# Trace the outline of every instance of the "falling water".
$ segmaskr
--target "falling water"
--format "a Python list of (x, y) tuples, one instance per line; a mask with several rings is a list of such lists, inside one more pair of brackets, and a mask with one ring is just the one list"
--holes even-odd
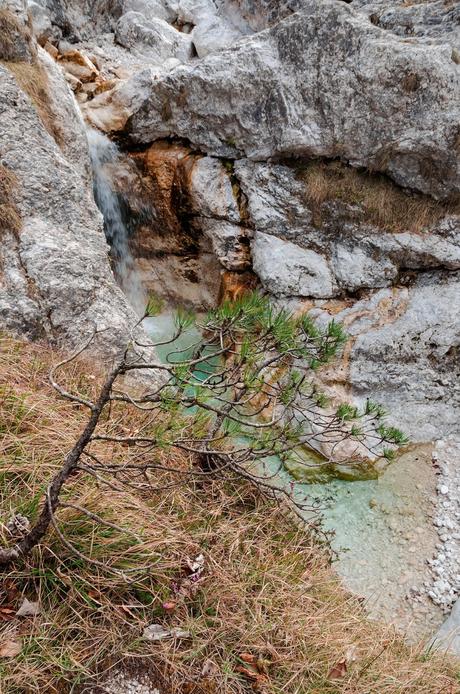
[(121, 155), (117, 146), (101, 133), (93, 129), (88, 129), (87, 135), (93, 172), (93, 185), (95, 201), (104, 218), (104, 227), (107, 240), (110, 244), (115, 262), (115, 272), (119, 283), (129, 301), (138, 314), (142, 314), (144, 308), (146, 304), (146, 296), (129, 244), (129, 233), (122, 212), (118, 195), (114, 188), (111, 175)]

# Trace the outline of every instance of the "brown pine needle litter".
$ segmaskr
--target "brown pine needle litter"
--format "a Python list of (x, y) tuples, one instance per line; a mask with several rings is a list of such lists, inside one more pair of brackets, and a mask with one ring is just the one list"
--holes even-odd
[[(107, 571), (74, 555), (52, 531), (26, 564), (0, 575), (0, 650), (16, 654), (0, 658), (0, 691), (4, 694), (24, 692), (83, 692), (87, 682), (102, 680), (110, 667), (146, 667), (162, 680), (161, 694), (241, 693), (259, 691), (276, 694), (452, 694), (460, 691), (460, 664), (442, 654), (427, 653), (423, 644), (409, 647), (391, 627), (368, 622), (361, 603), (340, 586), (324, 550), (272, 505), (243, 483), (207, 479), (171, 487), (172, 475), (158, 471), (154, 489), (117, 490), (81, 473), (74, 477), (64, 499), (74, 506), (58, 511), (59, 526), (80, 552), (107, 566)], [(0, 339), (0, 430), (1, 490), (0, 521), (4, 526), (14, 513), (33, 519), (41, 504), (45, 482), (59, 466), (85, 422), (86, 412), (82, 407), (60, 399), (47, 383), (48, 368), (61, 356), (40, 344), (28, 344), (3, 335)], [(95, 391), (100, 374), (94, 372), (94, 366), (81, 361), (67, 367), (65, 381), (68, 388), (76, 388), (89, 395)], [(145, 627), (153, 624), (160, 625), (163, 633), (179, 629), (186, 637), (150, 641), (142, 637)], [(195, 462), (166, 450), (161, 453), (163, 464), (189, 471)], [(39, 604), (38, 614), (26, 617), (14, 616), (25, 599)], [(113, 446), (105, 455), (115, 462), (123, 460), (124, 448)], [(102, 526), (80, 512), (78, 506), (100, 515), (108, 524)], [(135, 428), (140, 413), (124, 412), (123, 424)], [(113, 407), (111, 418), (121, 414)], [(147, 565), (148, 571), (135, 570)]]

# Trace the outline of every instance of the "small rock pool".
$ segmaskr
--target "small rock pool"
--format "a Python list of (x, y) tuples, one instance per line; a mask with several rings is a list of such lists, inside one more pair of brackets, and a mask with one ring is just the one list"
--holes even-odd
[[(410, 447), (376, 479), (352, 482), (336, 479), (327, 482), (297, 485), (299, 493), (318, 503), (322, 509), (322, 524), (325, 530), (333, 532), (331, 544), (336, 553), (335, 569), (349, 589), (363, 598), (370, 617), (392, 623), (412, 639), (429, 638), (443, 621), (442, 611), (425, 595), (431, 576), (427, 561), (434, 556), (438, 539), (433, 525), (434, 505), (436, 494), (436, 476), (432, 461), (432, 445), (418, 445)], [(167, 312), (145, 321), (145, 327), (154, 342), (164, 340), (174, 335), (174, 314)], [(173, 349), (184, 350), (200, 340), (200, 332), (195, 328), (190, 328), (172, 345), (158, 347), (159, 358), (164, 360)], [(278, 480), (289, 483), (290, 477), (284, 472)]]

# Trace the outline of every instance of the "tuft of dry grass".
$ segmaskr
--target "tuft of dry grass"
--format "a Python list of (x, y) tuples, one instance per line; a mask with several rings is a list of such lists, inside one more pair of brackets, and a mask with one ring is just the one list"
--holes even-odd
[(32, 40), (32, 33), (29, 26), (23, 26), (13, 12), (4, 7), (0, 9), (0, 59), (8, 61), (14, 61), (21, 57), (25, 57), (25, 54), (30, 53)]
[(28, 95), (35, 106), (41, 120), (46, 129), (60, 146), (63, 140), (63, 134), (57, 122), (50, 98), (48, 78), (44, 67), (39, 63), (29, 63), (25, 61), (11, 62), (4, 64), (15, 78), (18, 84), (24, 92)]
[(14, 233), (18, 233), (21, 227), (21, 220), (15, 200), (15, 193), (18, 183), (16, 175), (11, 170), (0, 164), (0, 229), (3, 231), (10, 231)]
[[(93, 673), (103, 683), (106, 668), (121, 666), (155, 669), (155, 677), (167, 683), (166, 694), (244, 694), (255, 690), (240, 668), (245, 666), (245, 653), (262, 663), (268, 675), (260, 691), (276, 694), (435, 694), (460, 692), (458, 664), (441, 655), (427, 654), (422, 645), (408, 647), (393, 629), (367, 621), (360, 601), (342, 590), (324, 551), (275, 507), (261, 498), (247, 484), (210, 480), (170, 488), (171, 476), (158, 471), (157, 488), (120, 493), (99, 485), (81, 473), (71, 483), (72, 500), (137, 534), (138, 539), (108, 527), (96, 527), (91, 519), (70, 508), (59, 512), (59, 523), (79, 549), (113, 569), (123, 569), (129, 580), (83, 561), (66, 548), (53, 532), (26, 563), (0, 577), (0, 614), (5, 603), (16, 609), (24, 597), (40, 602), (39, 616), (0, 623), (0, 642), (20, 636), (23, 648), (17, 657), (0, 659), (2, 694), (77, 692)], [(40, 505), (46, 479), (58, 468), (88, 416), (78, 405), (59, 399), (47, 384), (48, 369), (60, 356), (42, 345), (24, 343), (4, 335), (0, 342), (0, 456), (2, 460), (0, 521), (4, 524), (13, 511), (33, 518)], [(80, 362), (65, 368), (66, 387), (79, 389), (91, 397), (101, 377), (93, 363)], [(144, 627), (153, 622), (190, 631), (190, 639), (152, 643), (141, 638)], [(203, 577), (191, 586), (187, 581), (186, 563), (201, 553), (205, 556)], [(193, 461), (164, 450), (161, 460), (188, 471)], [(139, 413), (113, 408), (111, 418), (123, 417), (123, 426), (138, 426)], [(353, 650), (354, 658), (341, 678), (332, 680), (329, 672)], [(116, 446), (107, 453), (112, 461), (123, 460), (124, 449)], [(135, 568), (146, 563), (152, 566), (147, 574)]]
[(352, 211), (357, 221), (364, 221), (387, 231), (396, 232), (408, 231), (421, 232), (428, 229), (439, 221), (448, 213), (460, 213), (460, 204), (436, 201), (425, 195), (405, 192), (386, 177), (379, 174), (359, 171), (338, 161), (313, 161), (298, 171), (298, 175), (306, 184), (306, 198), (312, 209), (314, 224), (320, 226), (328, 217), (327, 203), (337, 201), (357, 209)]

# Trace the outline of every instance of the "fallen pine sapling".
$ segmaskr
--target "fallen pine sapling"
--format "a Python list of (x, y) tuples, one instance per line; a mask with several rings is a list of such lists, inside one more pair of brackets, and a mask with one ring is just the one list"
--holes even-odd
[[(384, 410), (368, 400), (363, 410), (345, 403), (333, 411), (318, 387), (315, 372), (338, 354), (346, 339), (340, 324), (332, 321), (324, 328), (318, 327), (309, 316), (293, 317), (288, 311), (275, 309), (266, 297), (252, 292), (232, 303), (225, 302), (199, 322), (187, 313), (177, 312), (174, 335), (154, 345), (144, 344), (137, 335), (138, 324), (158, 311), (158, 303), (151, 299), (143, 317), (133, 329), (130, 342), (114, 362), (94, 400), (66, 389), (56, 378), (59, 371), (88, 349), (98, 333), (96, 329), (77, 353), (55, 366), (50, 373), (50, 382), (60, 395), (89, 412), (87, 423), (59, 470), (49, 482), (41, 510), (22, 537), (12, 546), (0, 549), (0, 565), (7, 568), (12, 562), (28, 555), (52, 527), (64, 545), (81, 559), (107, 568), (104, 564), (84, 555), (65, 535), (59, 522), (59, 512), (70, 507), (99, 526), (126, 532), (123, 528), (72, 502), (68, 492), (68, 481), (76, 475), (113, 488), (155, 487), (155, 471), (166, 471), (174, 477), (173, 485), (217, 475), (245, 478), (266, 495), (279, 501), (303, 520), (317, 516), (317, 509), (296, 493), (294, 482), (284, 485), (278, 473), (307, 448), (331, 462), (347, 462), (355, 456), (392, 457), (396, 448), (407, 441), (399, 430), (384, 425)], [(184, 451), (193, 457), (194, 465), (187, 471), (164, 466), (155, 455), (160, 449)], [(133, 408), (139, 412), (142, 424), (135, 432), (124, 427), (122, 412)], [(202, 337), (183, 349), (176, 342), (195, 323)], [(170, 344), (171, 350), (164, 362), (158, 360), (155, 349)], [(123, 447), (122, 462), (115, 462), (111, 453), (114, 446)], [(140, 387), (139, 375), (148, 378), (148, 386)]]

